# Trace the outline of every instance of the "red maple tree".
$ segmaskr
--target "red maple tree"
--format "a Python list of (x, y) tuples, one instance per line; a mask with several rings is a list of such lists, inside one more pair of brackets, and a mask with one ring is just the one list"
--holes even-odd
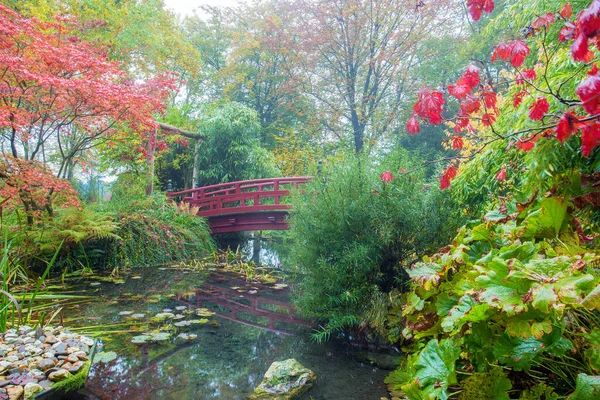
[[(59, 185), (51, 176), (48, 168), (35, 160), (45, 159), (45, 152), (50, 148), (58, 155), (59, 161), (55, 168), (55, 177), (65, 177), (67, 169), (77, 155), (101, 140), (109, 139), (111, 134), (124, 126), (142, 135), (157, 128), (154, 115), (164, 110), (164, 101), (174, 87), (172, 76), (161, 76), (141, 82), (130, 78), (118, 63), (109, 61), (102, 49), (81, 39), (75, 33), (76, 21), (58, 16), (54, 22), (43, 23), (33, 18), (26, 18), (0, 4), (0, 134), (4, 145), (9, 148), (9, 153), (2, 156), (0, 172), (0, 195), (14, 204), (21, 204), (28, 213), (28, 222), (33, 220), (33, 213), (43, 208), (52, 213), (52, 197), (59, 192), (70, 193), (63, 205), (74, 204), (76, 197), (67, 183)], [(38, 193), (45, 193), (45, 201), (30, 193), (32, 187), (45, 188)]]

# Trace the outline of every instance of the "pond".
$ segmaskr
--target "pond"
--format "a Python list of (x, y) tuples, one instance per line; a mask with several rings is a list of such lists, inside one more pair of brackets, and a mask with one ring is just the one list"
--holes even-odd
[[(289, 301), (289, 288), (286, 283), (276, 282), (266, 284), (245, 281), (243, 277), (218, 267), (196, 271), (170, 267), (148, 267), (125, 274), (121, 283), (82, 279), (75, 285), (79, 293), (97, 295), (94, 300), (65, 311), (65, 324), (71, 327), (101, 326), (101, 330), (116, 332), (101, 334), (97, 350), (103, 354), (117, 353), (103, 362), (93, 363), (86, 386), (74, 398), (97, 399), (244, 399), (253, 391), (272, 362), (293, 358), (314, 371), (319, 379), (303, 399), (375, 399), (388, 398), (383, 381), (388, 372), (357, 361), (352, 350), (343, 343), (332, 341), (321, 345), (311, 341), (309, 336), (314, 324), (299, 319)], [(170, 338), (150, 343), (134, 344), (131, 339), (144, 333), (155, 334), (159, 331), (171, 334)], [(164, 312), (174, 315), (163, 322), (149, 323), (150, 318)], [(177, 337), (181, 333), (186, 334), (195, 339), (187, 340)], [(183, 326), (170, 332), (179, 319)]]

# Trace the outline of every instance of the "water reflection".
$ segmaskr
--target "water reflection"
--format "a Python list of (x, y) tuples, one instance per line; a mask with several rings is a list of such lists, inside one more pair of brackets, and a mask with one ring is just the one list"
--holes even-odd
[(121, 285), (103, 283), (98, 289), (99, 299), (73, 311), (82, 325), (91, 323), (100, 324), (127, 321), (118, 313), (127, 310), (152, 316), (166, 308), (174, 309), (184, 302), (191, 309), (206, 307), (223, 315), (211, 317), (208, 324), (190, 326), (186, 332), (197, 334), (197, 339), (189, 343), (173, 340), (158, 344), (140, 346), (131, 343), (131, 337), (140, 333), (125, 333), (102, 343), (100, 350), (117, 352), (117, 359), (107, 364), (101, 363), (93, 364), (83, 395), (88, 399), (129, 399), (133, 400), (160, 399), (245, 399), (259, 383), (272, 362), (295, 358), (304, 365), (314, 370), (318, 377), (317, 383), (303, 399), (379, 399), (386, 396), (383, 380), (385, 372), (355, 361), (346, 347), (339, 343), (331, 342), (321, 345), (311, 342), (306, 332), (311, 330), (310, 324), (299, 319), (288, 299), (289, 288), (278, 290), (271, 286), (245, 282), (239, 277), (219, 271), (207, 273), (195, 273), (170, 269), (163, 271), (149, 268), (140, 279), (128, 279)]
[[(300, 319), (296, 316), (295, 307), (290, 303), (272, 298), (272, 289), (265, 285), (255, 283), (251, 286), (234, 286), (235, 289), (228, 287), (223, 287), (211, 282), (217, 281), (215, 273), (210, 280), (197, 289), (192, 299), (188, 296), (177, 298), (181, 303), (196, 307), (208, 307), (220, 318), (276, 333), (288, 335), (293, 335), (294, 331), (289, 329), (290, 326), (299, 326), (307, 328), (316, 328), (317, 324)], [(289, 288), (281, 289), (281, 294), (287, 296)]]

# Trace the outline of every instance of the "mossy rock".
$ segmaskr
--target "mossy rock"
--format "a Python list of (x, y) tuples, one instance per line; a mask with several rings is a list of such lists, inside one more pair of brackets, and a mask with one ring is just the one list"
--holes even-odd
[(316, 379), (315, 373), (301, 365), (296, 359), (289, 359), (281, 362), (274, 362), (269, 368), (265, 374), (262, 382), (248, 398), (254, 400), (268, 399), (271, 400), (290, 400), (295, 399), (303, 394), (311, 388)]

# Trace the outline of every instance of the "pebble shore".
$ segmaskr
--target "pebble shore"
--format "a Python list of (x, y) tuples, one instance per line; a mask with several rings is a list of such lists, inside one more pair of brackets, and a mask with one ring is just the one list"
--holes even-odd
[(0, 400), (28, 400), (34, 398), (36, 394), (50, 388), (56, 383), (67, 379), (81, 371), (89, 357), (94, 344), (93, 339), (69, 331), (60, 326), (54, 328), (48, 327), (34, 329), (26, 324), (16, 329), (10, 329), (0, 335)]

